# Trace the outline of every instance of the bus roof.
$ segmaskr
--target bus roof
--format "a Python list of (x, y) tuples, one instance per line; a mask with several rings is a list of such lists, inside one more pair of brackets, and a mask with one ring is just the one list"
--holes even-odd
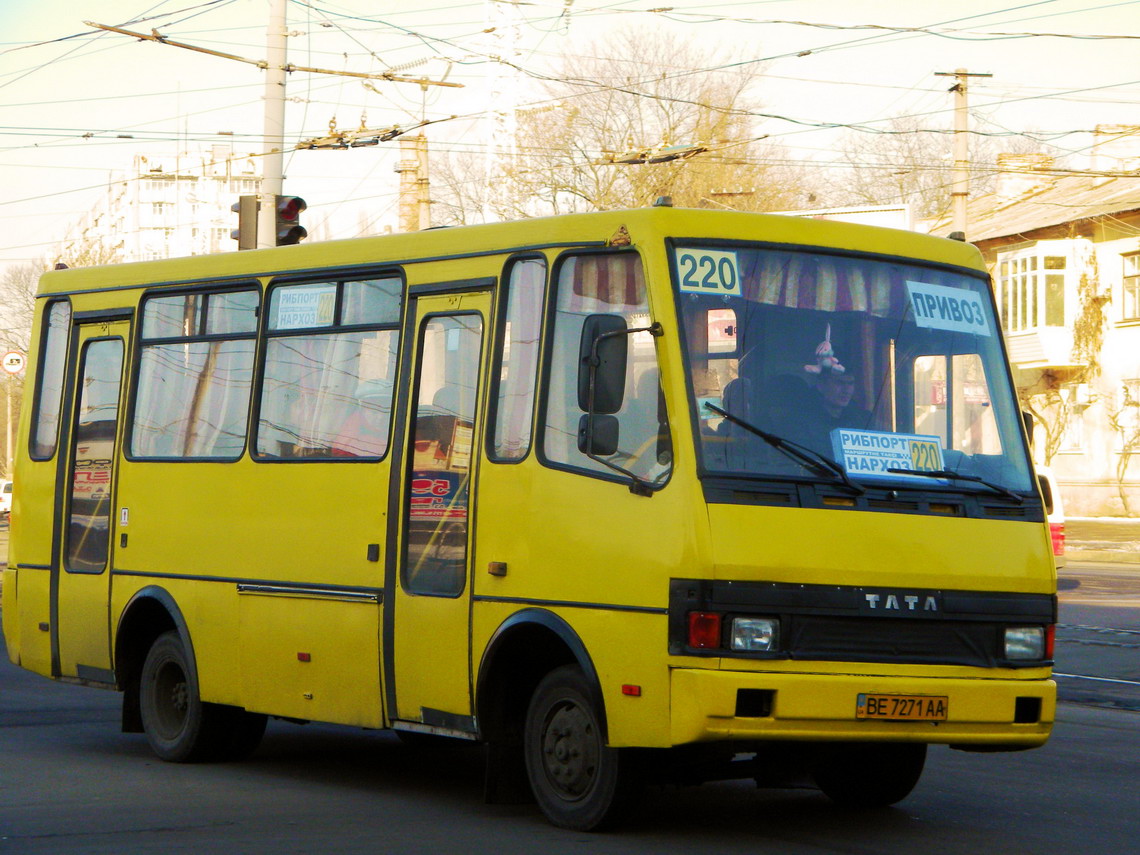
[(972, 244), (906, 231), (857, 224), (780, 215), (663, 207), (652, 207), (529, 219), (500, 223), (430, 229), (418, 232), (309, 243), (294, 246), (52, 271), (41, 276), (39, 296), (165, 284), (191, 283), (210, 280), (276, 275), (331, 268), (409, 263), (437, 259), (505, 253), (555, 246), (605, 246), (623, 225), (635, 247), (665, 237), (688, 239), (736, 239), (794, 246), (800, 245), (917, 259), (985, 271), (981, 254)]

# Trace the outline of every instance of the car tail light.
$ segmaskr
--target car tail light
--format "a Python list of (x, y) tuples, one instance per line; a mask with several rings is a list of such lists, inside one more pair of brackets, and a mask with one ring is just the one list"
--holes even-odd
[(1065, 523), (1049, 523), (1052, 544), (1053, 554), (1058, 557), (1065, 555)]

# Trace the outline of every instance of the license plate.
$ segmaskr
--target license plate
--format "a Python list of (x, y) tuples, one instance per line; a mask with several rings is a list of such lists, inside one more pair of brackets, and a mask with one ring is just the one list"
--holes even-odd
[(857, 698), (856, 719), (872, 719), (914, 721), (947, 721), (948, 696), (905, 695), (860, 693)]

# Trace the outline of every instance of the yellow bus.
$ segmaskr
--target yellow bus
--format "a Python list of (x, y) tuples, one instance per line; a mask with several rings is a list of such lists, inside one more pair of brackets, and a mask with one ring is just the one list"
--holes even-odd
[(660, 206), (44, 274), (34, 329), (34, 393), (22, 417), (2, 622), (11, 660), (44, 676), (123, 692), (123, 730), (143, 733), (159, 757), (178, 762), (240, 757), (256, 749), (268, 716), (453, 737), (486, 744), (488, 799), (532, 798), (555, 825), (599, 829), (619, 818), (646, 782), (740, 777), (775, 786), (805, 776), (840, 804), (890, 805), (912, 791), (931, 743), (977, 752), (1029, 749), (1047, 741), (1056, 709), (1051, 663), (1056, 601), (1050, 542), (985, 266), (968, 243), (844, 223)]

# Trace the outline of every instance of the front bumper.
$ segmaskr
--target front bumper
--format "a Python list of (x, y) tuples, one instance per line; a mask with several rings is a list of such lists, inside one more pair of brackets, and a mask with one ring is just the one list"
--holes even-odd
[[(1031, 748), (1044, 744), (1050, 733), (1056, 710), (1056, 683), (1047, 679), (982, 679), (725, 671), (681, 668), (671, 671), (671, 733), (673, 745), (724, 740), (910, 741), (975, 747), (993, 750)], [(862, 693), (937, 696), (948, 697), (946, 722), (869, 720), (856, 718), (857, 697)], [(767, 699), (767, 703), (754, 703), (755, 698)]]

